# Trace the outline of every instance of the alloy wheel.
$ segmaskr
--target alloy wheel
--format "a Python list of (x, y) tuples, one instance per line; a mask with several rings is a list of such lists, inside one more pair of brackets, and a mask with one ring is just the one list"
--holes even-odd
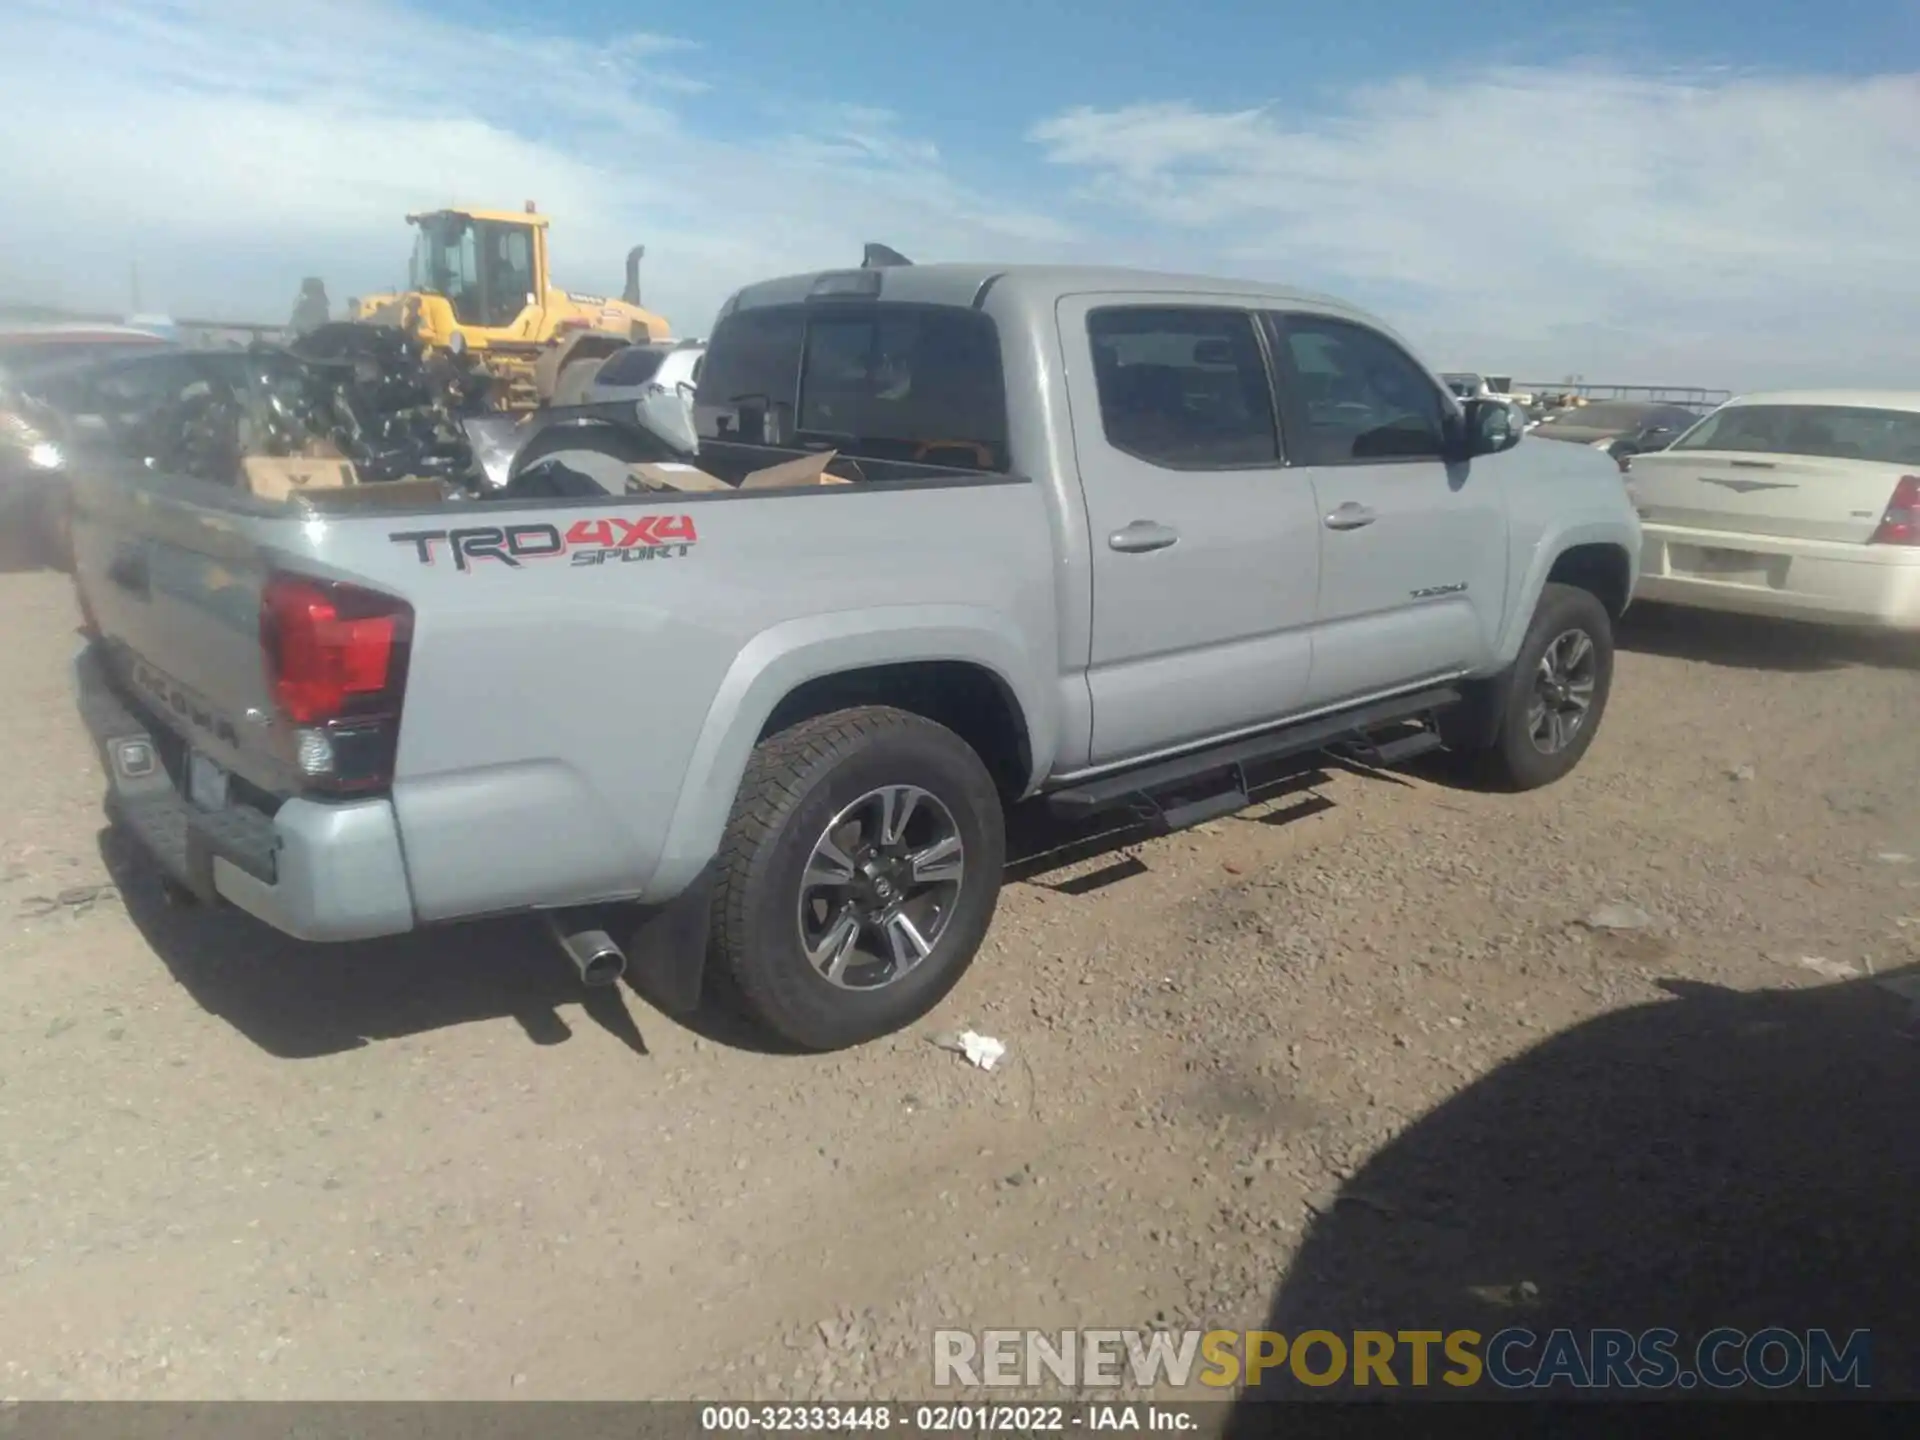
[(874, 990), (893, 983), (917, 968), (935, 948), (951, 920), (965, 873), (965, 848), (954, 815), (936, 795), (913, 785), (893, 785), (874, 789), (837, 812), (816, 841), (801, 880), (798, 913), (799, 939), (810, 964), (829, 983), (848, 990)]

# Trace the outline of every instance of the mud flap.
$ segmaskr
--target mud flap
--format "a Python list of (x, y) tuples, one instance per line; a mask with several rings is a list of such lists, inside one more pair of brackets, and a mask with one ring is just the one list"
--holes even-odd
[(1448, 749), (1467, 754), (1474, 754), (1491, 748), (1497, 742), (1514, 674), (1511, 666), (1490, 677), (1461, 684), (1461, 702), (1439, 712), (1438, 727), (1442, 739)]
[(712, 898), (717, 876), (711, 863), (681, 894), (665, 904), (645, 910), (629, 936), (627, 976), (635, 989), (647, 1000), (668, 1014), (688, 1014), (700, 1003), (708, 946)]

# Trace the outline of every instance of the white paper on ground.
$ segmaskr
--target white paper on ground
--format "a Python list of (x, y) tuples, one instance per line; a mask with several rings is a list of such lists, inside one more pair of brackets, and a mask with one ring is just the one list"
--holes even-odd
[(962, 1052), (969, 1061), (979, 1068), (990, 1071), (1006, 1052), (1006, 1046), (998, 1039), (967, 1030), (962, 1032), (958, 1038)]

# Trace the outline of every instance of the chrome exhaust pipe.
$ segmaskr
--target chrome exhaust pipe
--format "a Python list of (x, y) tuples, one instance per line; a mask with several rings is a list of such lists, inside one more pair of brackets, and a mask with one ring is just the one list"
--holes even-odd
[(625, 953), (603, 929), (577, 929), (550, 914), (545, 918), (548, 928), (557, 944), (576, 969), (583, 984), (591, 988), (614, 984), (626, 970), (627, 960)]

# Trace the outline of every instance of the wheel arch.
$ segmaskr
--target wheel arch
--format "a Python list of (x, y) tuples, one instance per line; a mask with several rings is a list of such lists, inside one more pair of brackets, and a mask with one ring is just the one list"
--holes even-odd
[(1600, 600), (1612, 620), (1618, 620), (1625, 611), (1630, 600), (1633, 579), (1631, 559), (1625, 547), (1616, 543), (1586, 542), (1568, 547), (1555, 556), (1543, 583), (1558, 583), (1589, 591)]
[(858, 705), (885, 704), (917, 714), (953, 729), (980, 754), (1007, 801), (1031, 792), (1051, 759), (1059, 718), (1044, 702), (1040, 674), (1009, 618), (993, 612), (964, 606), (923, 606), (841, 613), (782, 624), (764, 632), (742, 648), (715, 695), (687, 767), (662, 852), (647, 889), (649, 898), (666, 898), (690, 882), (717, 850), (752, 749), (767, 735), (812, 716)]
[(760, 730), (759, 739), (824, 713), (863, 706), (890, 706), (938, 723), (960, 736), (982, 759), (1005, 800), (1017, 798), (1028, 789), (1033, 769), (1033, 749), (1024, 711), (1005, 678), (989, 666), (974, 660), (947, 659), (886, 663), (833, 672), (800, 684), (782, 698)]
[(1638, 543), (1623, 537), (1621, 521), (1610, 518), (1562, 526), (1543, 536), (1532, 548), (1521, 584), (1504, 619), (1497, 654), (1497, 667), (1509, 667), (1517, 656), (1547, 583), (1565, 583), (1595, 593), (1612, 618), (1617, 620), (1629, 605), (1638, 575)]

